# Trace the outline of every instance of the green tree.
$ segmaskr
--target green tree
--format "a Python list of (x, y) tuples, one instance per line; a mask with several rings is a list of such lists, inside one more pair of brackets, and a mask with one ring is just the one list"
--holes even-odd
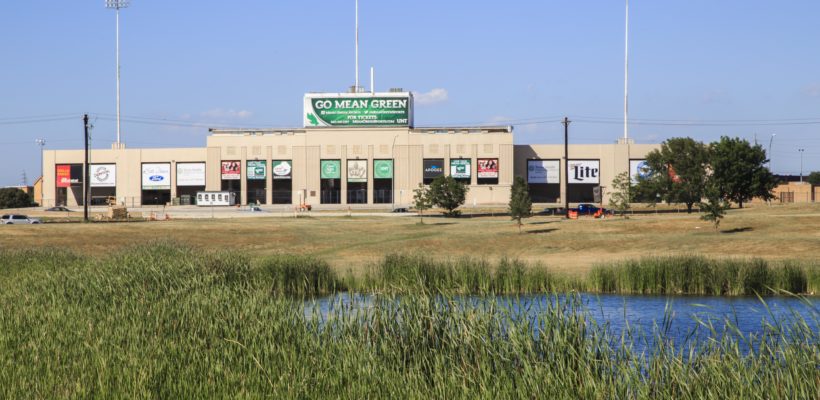
[(464, 204), (466, 195), (468, 188), (451, 176), (439, 176), (432, 181), (429, 187), (429, 195), (433, 204), (446, 210), (444, 215), (448, 217), (454, 217), (460, 215), (460, 211), (456, 209)]
[(718, 230), (720, 222), (725, 215), (730, 206), (723, 196), (716, 182), (711, 182), (706, 190), (705, 189), (706, 202), (700, 202), (699, 207), (703, 213), (700, 218), (704, 220), (712, 222), (716, 231)]
[(529, 218), (532, 213), (532, 201), (528, 192), (528, 187), (523, 177), (517, 176), (514, 180), (511, 190), (511, 195), (509, 203), (509, 209), (512, 219), (517, 221), (519, 232), (521, 234), (522, 220), (524, 218)]
[(414, 194), (413, 198), (414, 206), (418, 212), (420, 219), (420, 223), (424, 225), (423, 218), (423, 212), (426, 210), (431, 208), (433, 204), (430, 196), (428, 188), (423, 185), (424, 184), (419, 184), (418, 188), (413, 190)]
[(7, 208), (20, 208), (33, 206), (33, 201), (29, 195), (20, 189), (16, 188), (4, 188), (0, 190), (0, 209)]
[(648, 154), (646, 160), (651, 172), (648, 178), (640, 181), (638, 191), (647, 194), (656, 193), (663, 200), (669, 203), (686, 204), (688, 214), (692, 212), (692, 206), (701, 201), (704, 193), (707, 176), (707, 169), (709, 158), (709, 151), (707, 146), (691, 138), (671, 138), (662, 143), (660, 150), (654, 150)]
[(807, 180), (810, 183), (815, 186), (820, 186), (820, 171), (813, 171), (808, 175)]
[(631, 207), (630, 203), (632, 196), (632, 187), (631, 180), (628, 170), (619, 174), (614, 178), (612, 184), (613, 190), (609, 201), (610, 207), (620, 212), (623, 218), (627, 218), (626, 213)]
[(777, 184), (775, 177), (764, 164), (768, 162), (765, 151), (761, 145), (752, 145), (746, 140), (737, 138), (724, 137), (710, 145), (710, 153), (711, 179), (722, 197), (737, 204), (743, 209), (743, 203), (757, 197), (767, 200), (774, 198), (772, 192)]

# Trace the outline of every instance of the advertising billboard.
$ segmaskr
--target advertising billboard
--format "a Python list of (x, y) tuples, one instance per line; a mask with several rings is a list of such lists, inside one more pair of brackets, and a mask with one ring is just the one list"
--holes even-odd
[(291, 162), (286, 160), (273, 160), (272, 163), (272, 171), (273, 175), (272, 177), (274, 180), (291, 179), (292, 169)]
[(444, 174), (443, 163), (444, 165), (444, 159), (423, 159), (423, 179), (433, 179)]
[(498, 178), (498, 159), (495, 158), (491, 159), (477, 159), (477, 178)]
[(639, 180), (648, 179), (650, 175), (651, 171), (648, 165), (645, 160), (630, 160), (630, 178), (632, 184), (637, 184)]
[(248, 180), (266, 180), (266, 170), (267, 168), (266, 161), (247, 161), (246, 166), (246, 176)]
[(170, 178), (171, 172), (170, 163), (150, 163), (146, 164), (142, 164), (142, 190), (166, 190), (171, 188), (171, 182)]
[(351, 126), (412, 126), (412, 95), (406, 91), (401, 93), (324, 93), (306, 94), (304, 98), (304, 127)]
[(321, 173), (321, 179), (341, 179), (341, 164), (340, 160), (322, 160), (320, 165)]
[(527, 165), (527, 182), (533, 184), (560, 184), (560, 164), (559, 160), (528, 160)]
[(568, 183), (573, 184), (600, 184), (600, 164), (599, 160), (569, 160), (569, 176)]
[(83, 164), (63, 164), (56, 166), (57, 170), (57, 187), (63, 187), (78, 186), (82, 184), (83, 174)]
[(374, 160), (374, 179), (393, 179), (393, 160)]
[(205, 186), (206, 166), (204, 162), (198, 163), (177, 163), (176, 182), (176, 186)]
[(221, 161), (221, 180), (239, 180), (241, 177), (241, 161)]
[(347, 160), (347, 178), (348, 182), (367, 182), (367, 160)]
[(71, 186), (81, 186), (83, 182), (84, 173), (83, 168), (84, 168), (83, 164), (70, 164), (70, 182)]
[(469, 179), (471, 176), (471, 160), (467, 159), (450, 159), (450, 174), (453, 178), (460, 179)]
[(71, 186), (71, 166), (64, 164), (62, 165), (56, 165), (56, 186), (59, 187), (66, 187), (66, 188)]
[(95, 165), (90, 165), (90, 171), (89, 178), (91, 187), (116, 187), (116, 164), (97, 164)]

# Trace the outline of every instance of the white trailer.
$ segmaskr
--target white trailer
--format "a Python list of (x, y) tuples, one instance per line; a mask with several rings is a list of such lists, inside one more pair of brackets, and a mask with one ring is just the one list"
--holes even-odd
[(236, 193), (228, 191), (198, 191), (196, 197), (196, 206), (232, 206), (236, 205)]

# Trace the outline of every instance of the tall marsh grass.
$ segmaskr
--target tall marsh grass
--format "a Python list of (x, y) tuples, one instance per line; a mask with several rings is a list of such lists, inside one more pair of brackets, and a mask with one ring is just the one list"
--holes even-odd
[(669, 257), (649, 257), (596, 266), (592, 270), (587, 279), (587, 289), (594, 292), (605, 293), (640, 294), (687, 294), (710, 295), (763, 295), (776, 294), (782, 291), (793, 293), (818, 293), (820, 289), (820, 266), (813, 264), (801, 264), (795, 261), (771, 262), (760, 259), (717, 259), (698, 256), (671, 256)]
[(530, 265), (517, 260), (503, 259), (494, 264), (482, 259), (462, 258), (451, 260), (438, 260), (422, 255), (412, 255), (392, 254), (386, 256), (371, 267), (359, 284), (358, 289), (368, 291), (392, 292), (443, 291), (460, 294), (508, 294), (541, 293), (559, 291), (569, 288), (574, 281), (569, 278), (550, 273), (547, 268), (540, 264)]
[(744, 337), (732, 334), (731, 324), (710, 340), (682, 344), (667, 341), (660, 330), (652, 348), (636, 351), (625, 335), (615, 336), (592, 319), (576, 296), (556, 296), (529, 318), (521, 318), (511, 308), (490, 298), (475, 305), (452, 298), (446, 288), (456, 292), (477, 290), (522, 291), (554, 287), (550, 278), (533, 278), (522, 265), (509, 262), (477, 269), (457, 262), (437, 266), (453, 269), (439, 276), (423, 258), (388, 258), (374, 288), (422, 282), (414, 293), (372, 296), (367, 304), (346, 303), (325, 312), (306, 312), (304, 301), (283, 294), (315, 294), (336, 289), (341, 282), (318, 260), (282, 257), (254, 261), (237, 252), (209, 252), (168, 244), (157, 243), (125, 250), (107, 258), (92, 258), (51, 251), (0, 252), (0, 398), (589, 398), (817, 398), (820, 393), (820, 337), (814, 329), (818, 322), (797, 319), (764, 325), (760, 336)]

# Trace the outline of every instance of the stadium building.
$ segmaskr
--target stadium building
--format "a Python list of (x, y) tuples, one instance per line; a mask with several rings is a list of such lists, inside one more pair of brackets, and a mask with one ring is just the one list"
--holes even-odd
[[(602, 186), (603, 202), (608, 202), (608, 189), (617, 174), (629, 170), (632, 175), (640, 173), (644, 156), (659, 145), (637, 144), (622, 140), (617, 143), (593, 145), (569, 145), (568, 162), (564, 157), (564, 145), (514, 145), (512, 126), (464, 126), (416, 127), (413, 120), (413, 96), (411, 92), (392, 91), (388, 93), (311, 93), (304, 96), (304, 125), (296, 128), (234, 129), (211, 129), (205, 147), (132, 149), (119, 146), (109, 149), (93, 149), (89, 153), (90, 205), (104, 204), (111, 199), (128, 206), (196, 204), (197, 192), (234, 192), (238, 204), (282, 205), (292, 207), (308, 204), (315, 208), (382, 207), (406, 207), (412, 204), (413, 189), (442, 175), (449, 175), (469, 186), (466, 205), (499, 205), (508, 203), (513, 176), (526, 178), (533, 202), (560, 205), (567, 197), (570, 203), (594, 202), (594, 187)], [(46, 150), (44, 154), (43, 205), (83, 205), (83, 170), (84, 154), (83, 150)]]

